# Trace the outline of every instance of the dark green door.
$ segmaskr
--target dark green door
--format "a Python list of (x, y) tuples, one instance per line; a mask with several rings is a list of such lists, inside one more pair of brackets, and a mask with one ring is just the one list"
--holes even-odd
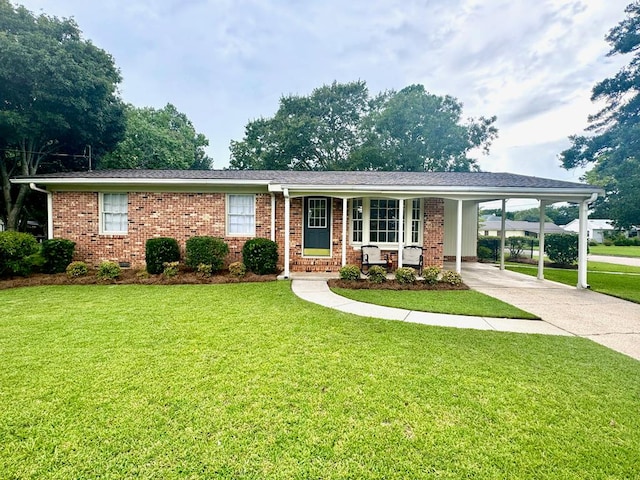
[(331, 256), (331, 202), (330, 198), (324, 197), (304, 197), (304, 255), (311, 256)]

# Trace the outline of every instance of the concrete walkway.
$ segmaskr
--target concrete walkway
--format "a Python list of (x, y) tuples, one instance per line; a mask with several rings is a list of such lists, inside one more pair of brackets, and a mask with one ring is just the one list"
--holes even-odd
[(463, 264), (462, 278), (471, 288), (511, 304), (541, 317), (543, 321), (515, 319), (504, 319), (428, 313), (380, 306), (353, 301), (332, 293), (327, 286), (326, 278), (294, 276), (292, 286), (294, 293), (305, 300), (344, 312), (365, 316), (438, 326), (555, 335), (574, 335), (584, 337), (640, 360), (640, 305), (587, 290), (579, 290), (573, 287), (549, 281), (540, 281), (533, 277), (507, 271), (501, 271), (493, 265), (476, 263)]

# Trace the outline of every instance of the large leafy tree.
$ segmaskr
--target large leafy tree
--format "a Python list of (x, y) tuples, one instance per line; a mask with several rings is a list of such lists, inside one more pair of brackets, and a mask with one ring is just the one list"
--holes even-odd
[(494, 125), (495, 117), (462, 122), (462, 105), (451, 96), (441, 97), (427, 93), (422, 85), (413, 85), (397, 92), (391, 90), (370, 98), (365, 81), (343, 84), (334, 83), (317, 88), (308, 97), (294, 96), (281, 97), (279, 109), (274, 117), (257, 119), (247, 124), (243, 141), (231, 141), (231, 168), (244, 169), (371, 170), (437, 171), (456, 170), (466, 171), (477, 169), (477, 162), (468, 155), (477, 148), (486, 151), (498, 132)]
[(121, 139), (124, 132), (124, 111), (116, 89), (121, 79), (111, 56), (82, 37), (79, 28), (73, 20), (34, 14), (21, 6), (15, 7), (7, 0), (0, 0), (0, 184), (2, 191), (2, 215), (9, 229), (17, 229), (29, 191), (28, 185), (11, 186), (9, 178), (15, 175), (32, 175), (44, 169), (76, 168), (78, 159), (74, 154), (83, 155), (88, 144), (92, 146), (94, 155), (99, 156), (110, 149)]
[(114, 150), (101, 158), (98, 167), (103, 168), (150, 169), (211, 169), (211, 160), (206, 154), (204, 148), (210, 144), (204, 135), (196, 132), (192, 123), (185, 114), (180, 112), (171, 104), (167, 104), (163, 109), (148, 108), (137, 108), (131, 105), (127, 105), (126, 118), (126, 131), (124, 139), (119, 143)]
[(606, 192), (605, 198), (598, 201), (594, 215), (614, 220), (617, 225), (624, 228), (640, 224), (640, 2), (636, 1), (626, 8), (626, 18), (611, 30), (605, 38), (611, 46), (608, 56), (631, 54), (631, 61), (614, 76), (604, 80), (595, 85), (592, 91), (592, 101), (606, 101), (606, 106), (596, 114), (589, 117), (591, 135), (578, 135), (570, 137), (572, 146), (559, 155), (563, 166), (568, 169), (578, 166), (593, 165), (584, 177), (592, 183), (602, 186)]

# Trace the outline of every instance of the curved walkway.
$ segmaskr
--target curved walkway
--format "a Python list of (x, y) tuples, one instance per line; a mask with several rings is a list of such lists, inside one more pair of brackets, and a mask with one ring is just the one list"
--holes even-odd
[(579, 290), (573, 287), (508, 271), (501, 271), (493, 265), (476, 263), (463, 264), (462, 278), (471, 288), (511, 304), (538, 316), (543, 320), (507, 319), (440, 314), (412, 311), (357, 302), (335, 294), (327, 287), (326, 278), (310, 277), (293, 277), (292, 288), (295, 294), (308, 301), (341, 311), (358, 315), (438, 326), (555, 335), (572, 335), (588, 338), (603, 345), (640, 360), (640, 305), (588, 290)]

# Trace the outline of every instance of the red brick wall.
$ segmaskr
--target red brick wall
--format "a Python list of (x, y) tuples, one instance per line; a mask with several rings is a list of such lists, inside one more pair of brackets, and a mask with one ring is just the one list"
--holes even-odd
[[(130, 192), (128, 196), (128, 235), (99, 235), (98, 192), (55, 192), (53, 196), (53, 226), (55, 238), (66, 238), (76, 242), (75, 258), (96, 265), (105, 260), (130, 263), (132, 267), (143, 267), (145, 262), (145, 244), (147, 239), (157, 237), (171, 237), (177, 240), (184, 256), (185, 243), (188, 238), (198, 235), (207, 235), (224, 238), (229, 245), (230, 252), (227, 263), (241, 259), (241, 248), (249, 237), (225, 236), (226, 226), (225, 193), (168, 193)], [(256, 236), (270, 238), (270, 224), (271, 198), (269, 194), (256, 194)]]
[[(53, 192), (53, 225), (55, 238), (66, 238), (76, 242), (75, 259), (96, 265), (105, 260), (130, 263), (132, 267), (144, 267), (145, 243), (147, 239), (160, 236), (175, 238), (184, 252), (186, 239), (196, 235), (207, 235), (224, 238), (231, 250), (226, 263), (241, 259), (241, 249), (248, 237), (225, 237), (226, 224), (225, 193), (169, 193), (130, 192), (128, 210), (128, 235), (99, 235), (98, 192)], [(342, 199), (332, 198), (332, 230), (331, 234), (332, 252), (331, 257), (304, 258), (303, 253), (303, 198), (292, 198), (290, 212), (290, 270), (306, 272), (337, 272), (341, 266), (342, 256)], [(425, 199), (424, 212), (424, 251), (425, 265), (443, 266), (444, 221), (444, 201), (440, 199)], [(256, 237), (271, 238), (271, 194), (262, 193), (256, 195)], [(279, 248), (280, 266), (284, 261), (284, 196), (276, 194), (276, 225), (275, 238)], [(347, 263), (360, 264), (360, 250), (352, 246), (348, 237), (347, 242)], [(393, 250), (393, 259), (397, 262), (397, 250)]]

